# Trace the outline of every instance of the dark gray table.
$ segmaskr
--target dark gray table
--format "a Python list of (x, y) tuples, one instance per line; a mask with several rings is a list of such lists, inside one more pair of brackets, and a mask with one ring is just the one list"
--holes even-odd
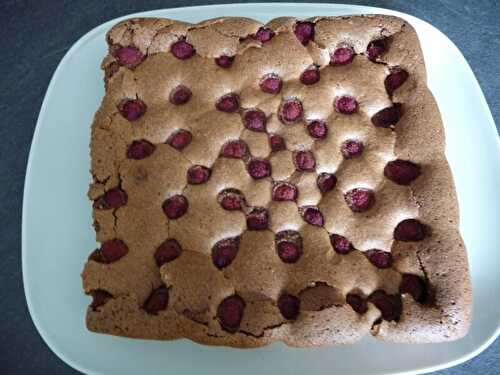
[[(21, 265), (21, 219), (22, 195), (26, 164), (32, 136), (41, 103), (50, 79), (57, 65), (70, 46), (81, 36), (94, 27), (110, 19), (133, 12), (163, 8), (229, 2), (225, 1), (158, 1), (125, 0), (121, 1), (89, 0), (84, 1), (56, 0), (0, 0), (0, 23), (2, 31), (0, 38), (0, 64), (2, 75), (0, 82), (0, 137), (1, 141), (0, 152), (0, 298), (0, 374), (72, 374), (76, 372), (59, 360), (43, 342), (32, 323), (26, 306), (22, 284)], [(428, 21), (449, 36), (457, 45), (469, 62), (480, 83), (497, 124), (500, 125), (500, 46), (498, 20), (500, 16), (500, 4), (494, 0), (444, 1), (414, 1), (353, 1), (352, 3), (390, 8), (408, 13)], [(484, 375), (500, 374), (500, 343), (498, 339), (491, 347), (474, 359), (460, 366), (439, 372), (441, 374), (465, 374), (480, 373)]]

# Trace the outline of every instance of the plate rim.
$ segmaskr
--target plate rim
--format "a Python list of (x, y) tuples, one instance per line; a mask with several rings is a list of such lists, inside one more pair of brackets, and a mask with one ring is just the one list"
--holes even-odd
[[(306, 6), (313, 6), (340, 10), (344, 7), (358, 13), (384, 14), (393, 15), (424, 24), (442, 35), (458, 54), (467, 68), (468, 75), (467, 79), (471, 79), (480, 94), (481, 110), (488, 118), (488, 125), (484, 127), (491, 135), (497, 139), (497, 151), (500, 156), (500, 139), (496, 130), (495, 123), (483, 92), (469, 64), (454, 42), (438, 29), (426, 21), (406, 13), (383, 8), (361, 5), (314, 3), (270, 3), (215, 4), (169, 8), (162, 8), (129, 14), (108, 20), (95, 27), (80, 37), (64, 55), (58, 64), (51, 78), (42, 103), (31, 142), (29, 154), (27, 162), (23, 193), (22, 224), (21, 246), (22, 250), (22, 276), (24, 293), (30, 317), (38, 332), (45, 343), (57, 357), (70, 366), (79, 371), (87, 373), (100, 373), (89, 370), (86, 366), (67, 357), (63, 350), (51, 339), (38, 319), (34, 310), (27, 273), (27, 252), (26, 248), (27, 238), (27, 210), (31, 186), (32, 167), (35, 151), (38, 146), (39, 133), (46, 114), (46, 108), (60, 74), (62, 67), (79, 48), (110, 25), (132, 17), (149, 17), (160, 11), (187, 12), (194, 9), (206, 8), (217, 9), (223, 12), (226, 8), (240, 9), (258, 7), (272, 7), (279, 6), (285, 8), (300, 8)], [(441, 370), (458, 365), (477, 356), (492, 344), (500, 334), (500, 325), (484, 342), (475, 349), (455, 359), (432, 366), (418, 367), (401, 372), (393, 372), (390, 374), (418, 374)]]

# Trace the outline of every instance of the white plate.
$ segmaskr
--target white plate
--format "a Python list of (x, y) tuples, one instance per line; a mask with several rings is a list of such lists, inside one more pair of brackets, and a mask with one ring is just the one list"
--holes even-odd
[(204, 374), (208, 373), (229, 374), (282, 373), (293, 374), (418, 373), (452, 366), (473, 357), (486, 348), (499, 335), (500, 300), (497, 295), (500, 288), (500, 233), (497, 228), (500, 221), (500, 148), (493, 120), (478, 83), (461, 53), (447, 37), (430, 25), (416, 18), (400, 13), (377, 8), (341, 5), (285, 4), (238, 4), (161, 10), (136, 14), (132, 16), (166, 17), (194, 22), (221, 16), (246, 16), (264, 21), (283, 15), (302, 17), (367, 13), (393, 14), (407, 19), (416, 29), (420, 38), (427, 64), (429, 85), (437, 100), (443, 116), (447, 139), (446, 152), (454, 174), (461, 208), (461, 228), (469, 253), (474, 291), (474, 318), (470, 332), (466, 338), (452, 343), (417, 345), (396, 345), (381, 343), (369, 336), (353, 346), (315, 349), (290, 349), (279, 343), (265, 348), (245, 350), (201, 346), (188, 341), (160, 342), (125, 339), (89, 333), (84, 326), (84, 313), (90, 299), (82, 294), (80, 273), (88, 253), (95, 245), (91, 219), (91, 206), (86, 197), (89, 180), (89, 128), (94, 114), (104, 93), (100, 63), (106, 52), (105, 33), (118, 19), (106, 23), (85, 34), (64, 56), (51, 81), (41, 108), (29, 158), (24, 194), (22, 248), (24, 287), (31, 316), (41, 335), (52, 350), (67, 363), (82, 372), (96, 374)]

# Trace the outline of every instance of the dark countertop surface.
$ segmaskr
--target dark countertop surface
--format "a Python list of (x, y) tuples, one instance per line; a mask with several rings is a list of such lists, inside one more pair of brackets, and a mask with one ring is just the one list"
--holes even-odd
[[(0, 374), (73, 374), (77, 373), (54, 355), (39, 336), (30, 318), (24, 297), (21, 268), (21, 222), (22, 196), (26, 166), (31, 140), (42, 101), (50, 79), (59, 62), (71, 45), (89, 30), (110, 19), (138, 11), (193, 5), (224, 3), (229, 1), (192, 1), (128, 0), (114, 1), (92, 0), (81, 1), (58, 0), (0, 0), (0, 24), (3, 30), (0, 42), (0, 64), (3, 75), (0, 81), (0, 117), (2, 121), (0, 128), (0, 215), (1, 219), (0, 232), (0, 299)], [(464, 1), (442, 0), (418, 1), (351, 1), (345, 0), (341, 3), (348, 3), (377, 6), (405, 12), (428, 21), (446, 34), (460, 49), (470, 64), (483, 90), (498, 128), (500, 121), (500, 42), (499, 36), (500, 2), (493, 0), (468, 0)], [(484, 375), (500, 374), (500, 341), (498, 340), (479, 356), (459, 366), (435, 373), (447, 375), (480, 373)], [(246, 1), (231, 1), (237, 3)]]

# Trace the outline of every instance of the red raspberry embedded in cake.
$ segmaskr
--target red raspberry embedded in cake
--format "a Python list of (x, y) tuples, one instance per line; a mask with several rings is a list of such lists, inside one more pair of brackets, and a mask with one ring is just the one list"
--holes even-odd
[(380, 311), (383, 319), (387, 321), (398, 321), (401, 315), (402, 311), (402, 305), (400, 296), (389, 295), (381, 290), (377, 290), (371, 294), (368, 298), (368, 302), (373, 303)]
[(118, 109), (120, 113), (123, 117), (129, 121), (134, 121), (140, 118), (146, 112), (147, 108), (146, 104), (140, 99), (125, 99), (118, 105)]
[(364, 253), (368, 259), (372, 264), (378, 268), (384, 269), (387, 268), (391, 267), (393, 263), (393, 258), (391, 253), (381, 250), (376, 249), (372, 249), (364, 252)]
[(191, 167), (190, 167), (187, 172), (187, 182), (190, 184), (195, 185), (202, 184), (206, 182), (207, 182), (210, 177), (211, 173), (210, 169), (204, 166), (199, 165), (195, 165)]
[(364, 300), (360, 295), (350, 293), (346, 295), (346, 303), (350, 305), (355, 312), (359, 314), (365, 314), (368, 309), (366, 300)]
[(294, 153), (294, 162), (297, 170), (302, 171), (313, 171), (316, 165), (314, 156), (312, 152), (310, 151), (299, 151)]
[(148, 314), (157, 315), (161, 311), (165, 310), (167, 308), (169, 300), (169, 295), (168, 290), (166, 286), (162, 285), (153, 291), (145, 302), (143, 308)]
[(354, 158), (359, 156), (363, 153), (364, 149), (364, 146), (362, 142), (354, 140), (347, 140), (342, 143), (341, 148), (341, 152), (345, 159)]
[(334, 103), (336, 110), (340, 113), (347, 115), (351, 115), (357, 112), (358, 110), (358, 103), (355, 98), (354, 98), (350, 96), (342, 96), (337, 98), (336, 98)]
[(305, 21), (302, 22), (300, 21), (295, 24), (294, 32), (297, 38), (303, 45), (307, 45), (309, 41), (314, 40), (315, 30), (315, 24), (311, 22)]
[(414, 219), (407, 219), (400, 222), (396, 227), (394, 231), (394, 239), (401, 241), (419, 241), (424, 239), (425, 235), (425, 227), (418, 220)]
[(352, 47), (347, 44), (343, 43), (341, 43), (330, 56), (330, 65), (344, 65), (348, 64), (352, 62), (354, 58), (354, 51)]
[(192, 135), (190, 131), (182, 129), (180, 129), (172, 134), (167, 140), (167, 144), (179, 151), (180, 151), (186, 147), (191, 143), (192, 139)]
[(313, 120), (308, 123), (307, 128), (308, 132), (310, 136), (316, 139), (322, 139), (326, 138), (328, 131), (328, 129), (325, 121), (321, 120)]
[(174, 239), (168, 239), (162, 243), (156, 250), (154, 254), (154, 258), (158, 267), (160, 267), (165, 264), (172, 261), (180, 256), (182, 250), (180, 244)]
[(230, 265), (235, 258), (237, 254), (239, 247), (239, 238), (227, 238), (229, 239), (224, 239), (217, 242), (212, 249), (212, 259), (213, 263), (218, 269), (222, 269)]
[(240, 210), (243, 208), (244, 202), (245, 204), (243, 195), (240, 191), (236, 189), (229, 188), (221, 191), (218, 195), (217, 199), (219, 203), (224, 209), (229, 211)]
[(98, 308), (102, 306), (107, 302), (113, 297), (110, 293), (104, 290), (101, 289), (91, 290), (92, 300), (92, 301), (89, 307), (94, 311), (97, 311)]
[(386, 39), (378, 39), (372, 41), (368, 44), (366, 52), (368, 59), (372, 61), (376, 61), (380, 55), (382, 55), (386, 50), (387, 46)]
[(407, 71), (398, 67), (394, 67), (390, 69), (390, 74), (385, 78), (384, 83), (386, 91), (389, 95), (392, 95), (394, 91), (404, 84), (407, 79), (409, 75)]
[(253, 208), (251, 212), (247, 214), (246, 218), (247, 228), (250, 230), (264, 230), (268, 228), (268, 223), (269, 219), (268, 217), (268, 213), (266, 209), (261, 207)]
[(324, 219), (322, 214), (318, 208), (314, 207), (308, 207), (302, 210), (301, 209), (303, 219), (309, 224), (316, 226), (323, 226), (324, 224)]
[(243, 317), (245, 306), (245, 302), (240, 296), (236, 295), (232, 295), (224, 299), (219, 305), (217, 309), (217, 317), (223, 329), (229, 332), (233, 333), (238, 331), (241, 322)]
[(234, 61), (234, 57), (232, 56), (231, 56), (222, 55), (216, 58), (215, 57), (215, 62), (219, 67), (228, 69), (227, 68), (231, 67)]
[(300, 78), (300, 82), (305, 85), (312, 85), (316, 83), (320, 80), (320, 71), (317, 66), (313, 65), (301, 73)]
[(272, 199), (275, 201), (295, 201), (297, 197), (298, 193), (297, 188), (293, 185), (289, 183), (283, 182), (277, 182), (273, 188), (272, 195)]
[(266, 116), (264, 112), (258, 109), (250, 109), (243, 112), (243, 123), (246, 128), (253, 131), (260, 132), (264, 132), (266, 129), (266, 120), (267, 122)]
[(269, 41), (273, 38), (275, 34), (273, 30), (269, 28), (263, 27), (261, 27), (256, 33), (254, 36), (254, 39), (256, 39), (263, 43), (265, 43)]
[(293, 263), (297, 262), (302, 255), (302, 239), (299, 233), (295, 231), (291, 230), (285, 230), (277, 233), (275, 237), (276, 247), (278, 255), (284, 263)]
[(259, 86), (262, 91), (266, 93), (275, 94), (280, 92), (282, 87), (282, 81), (280, 77), (276, 74), (271, 73), (264, 75), (259, 83)]
[(325, 193), (330, 191), (334, 189), (338, 180), (334, 174), (326, 173), (322, 173), (318, 176), (317, 181), (317, 186), (321, 193)]
[(280, 296), (278, 300), (278, 307), (283, 317), (288, 320), (295, 320), (298, 316), (300, 312), (300, 299), (295, 296), (285, 293)]
[(353, 246), (352, 245), (346, 237), (336, 234), (332, 234), (330, 237), (330, 241), (332, 246), (335, 251), (336, 252), (340, 254), (346, 254), (352, 251), (353, 250)]
[(412, 162), (398, 159), (387, 163), (384, 169), (384, 174), (387, 178), (400, 185), (408, 185), (413, 182), (416, 178), (420, 176), (421, 172), (420, 166)]
[(172, 89), (172, 90), (169, 97), (169, 101), (173, 104), (176, 105), (180, 105), (184, 104), (188, 102), (192, 95), (192, 94), (191, 90), (187, 87), (183, 85), (179, 85)]
[(238, 95), (233, 93), (229, 93), (224, 95), (218, 99), (215, 106), (220, 111), (229, 113), (236, 112), (239, 108), (239, 99)]
[(296, 97), (291, 99), (287, 99), (281, 103), (278, 113), (278, 116), (281, 121), (286, 124), (291, 124), (302, 120), (303, 114), (303, 109), (302, 104)]
[(427, 287), (425, 281), (420, 277), (416, 275), (410, 274), (403, 274), (401, 282), (399, 289), (399, 294), (410, 294), (414, 299), (416, 301), (420, 303), (424, 303), (427, 298)]
[(275, 134), (271, 134), (269, 138), (270, 145), (272, 152), (277, 152), (279, 151), (286, 150), (286, 144), (284, 138), (279, 135)]
[(114, 240), (109, 240), (102, 243), (99, 253), (103, 263), (111, 263), (117, 261), (128, 253), (128, 248), (126, 244), (122, 241), (118, 239), (112, 239)]
[(153, 144), (146, 140), (139, 140), (131, 142), (133, 143), (128, 147), (127, 152), (127, 158), (131, 159), (140, 160), (150, 156), (154, 152), (155, 148)]
[(169, 219), (178, 219), (186, 213), (188, 209), (188, 200), (182, 195), (174, 195), (166, 200), (163, 204), (162, 207), (165, 214)]
[(401, 104), (399, 103), (394, 103), (392, 107), (388, 107), (381, 110), (373, 115), (371, 119), (372, 124), (377, 127), (382, 127), (386, 128), (396, 124), (400, 119), (402, 115)]
[(120, 65), (125, 66), (130, 69), (132, 69), (139, 65), (145, 58), (145, 57), (140, 50), (131, 46), (126, 47), (117, 48), (113, 54), (116, 59)]
[(344, 196), (346, 202), (350, 209), (354, 212), (364, 212), (370, 209), (374, 205), (375, 201), (375, 196), (372, 190), (363, 188), (354, 188), (346, 193)]
[(193, 46), (189, 43), (185, 41), (185, 38), (181, 38), (180, 40), (172, 44), (170, 50), (173, 55), (177, 58), (182, 60), (187, 59), (193, 56), (196, 52)]
[(128, 200), (128, 197), (125, 191), (117, 187), (109, 190), (95, 201), (93, 207), (97, 209), (116, 209), (126, 204)]
[(245, 142), (240, 140), (233, 140), (228, 142), (222, 147), (221, 154), (222, 156), (230, 158), (236, 158), (240, 159), (245, 157), (248, 153), (248, 148)]
[(252, 159), (248, 164), (248, 172), (252, 178), (256, 179), (260, 179), (265, 178), (271, 175), (271, 167), (270, 163), (266, 160), (260, 159)]

